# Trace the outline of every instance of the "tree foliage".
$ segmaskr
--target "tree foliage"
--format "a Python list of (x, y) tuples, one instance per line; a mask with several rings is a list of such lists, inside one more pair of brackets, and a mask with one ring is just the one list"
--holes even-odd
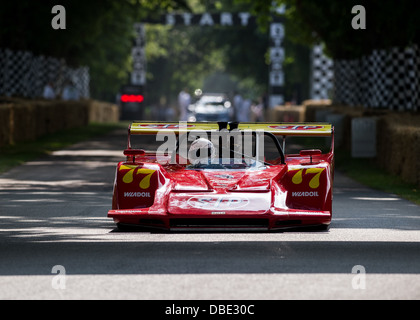
[[(164, 96), (168, 99), (173, 99), (182, 88), (187, 87), (191, 90), (198, 89), (214, 90), (227, 92), (237, 90), (241, 90), (243, 94), (255, 99), (266, 89), (268, 78), (268, 68), (265, 56), (268, 49), (268, 35), (259, 33), (252, 28), (230, 27), (175, 27), (149, 26), (147, 35), (148, 43), (147, 51), (148, 69), (148, 91), (155, 95), (154, 100), (158, 99), (157, 95)], [(215, 78), (226, 78), (227, 83), (223, 86), (215, 81)]]
[[(236, 0), (241, 3), (246, 3), (252, 6), (254, 11), (261, 16), (259, 20), (263, 25), (267, 25), (275, 8), (283, 4), (287, 6), (286, 16), (287, 20), (287, 33), (297, 42), (308, 44), (319, 42), (324, 43), (328, 53), (334, 58), (345, 59), (355, 58), (368, 54), (375, 49), (383, 49), (393, 47), (404, 47), (413, 43), (420, 43), (420, 24), (418, 20), (420, 9), (420, 2), (405, 0), (394, 1), (390, 0), (362, 0), (358, 1), (350, 0), (325, 0), (321, 1), (305, 0), (279, 0), (273, 1), (259, 0)], [(350, 26), (354, 15), (350, 12), (354, 5), (363, 5), (366, 10), (367, 29), (363, 30), (355, 30)]]
[[(354, 58), (369, 53), (374, 49), (398, 46), (402, 47), (414, 42), (419, 43), (420, 34), (418, 16), (420, 2), (375, 0), (339, 0), (312, 1), (308, 0), (130, 0), (61, 0), (60, 4), (66, 8), (67, 30), (53, 30), (51, 26), (52, 15), (51, 8), (58, 3), (52, 0), (17, 0), (0, 2), (0, 47), (15, 50), (28, 50), (36, 54), (63, 58), (72, 66), (86, 65), (90, 67), (92, 97), (111, 100), (121, 85), (127, 82), (132, 67), (130, 58), (134, 35), (133, 24), (146, 18), (157, 17), (167, 12), (233, 12), (246, 11), (257, 15), (258, 29), (212, 27), (176, 28), (157, 26), (148, 28), (147, 51), (150, 87), (157, 98), (162, 95), (169, 97), (184, 86), (193, 87), (212, 82), (221, 74), (227, 74), (232, 83), (248, 92), (262, 93), (268, 78), (268, 26), (279, 5), (286, 4), (286, 59), (285, 64), (287, 87), (292, 83), (302, 82), (307, 62), (307, 46), (317, 42), (323, 42), (329, 54), (335, 58)], [(352, 15), (351, 8), (357, 4), (366, 6), (367, 16), (367, 30), (352, 30), (351, 25)]]
[(66, 8), (66, 30), (54, 30), (51, 26), (51, 21), (54, 16), (51, 11), (58, 2), (51, 0), (36, 1), (32, 0), (0, 1), (0, 46), (14, 50), (28, 50), (36, 54), (64, 58), (69, 65), (73, 66), (86, 65), (90, 67), (92, 96), (103, 99), (112, 99), (122, 83), (126, 81), (127, 75), (131, 68), (130, 61), (130, 55), (133, 42), (133, 23), (149, 15), (159, 14), (164, 10), (180, 9), (189, 10), (185, 0), (162, 0), (158, 1), (138, 0), (63, 0), (59, 3)]
[[(147, 29), (148, 93), (152, 95), (151, 100), (156, 101), (162, 96), (169, 100), (174, 100), (181, 89), (188, 87), (191, 91), (197, 88), (205, 90), (231, 92), (238, 89), (249, 98), (256, 99), (266, 90), (268, 79), (268, 63), (266, 56), (269, 45), (268, 40), (268, 34), (255, 27), (189, 26), (177, 26), (173, 27), (150, 25)], [(189, 0), (188, 4), (193, 13), (248, 12), (249, 6), (235, 3), (235, 0), (209, 1)]]

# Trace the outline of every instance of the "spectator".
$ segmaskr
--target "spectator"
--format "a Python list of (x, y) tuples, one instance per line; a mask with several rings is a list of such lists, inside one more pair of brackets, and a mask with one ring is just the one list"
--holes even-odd
[(72, 100), (79, 100), (80, 98), (80, 96), (78, 90), (75, 85), (72, 81), (67, 81), (62, 94), (62, 99), (67, 101)]
[(237, 92), (234, 93), (233, 104), (235, 115), (236, 120), (239, 121), (239, 114), (243, 103), (243, 99), (241, 95)]
[(261, 97), (259, 103), (256, 103), (252, 105), (253, 121), (256, 122), (263, 122), (264, 120), (264, 107), (263, 102)]
[(188, 108), (191, 103), (191, 97), (189, 93), (187, 87), (180, 92), (178, 96), (178, 100), (180, 115), (180, 121), (187, 121), (187, 118)]
[(43, 97), (44, 99), (48, 99), (50, 100), (55, 99), (56, 95), (51, 82), (50, 82), (46, 84), (43, 91)]
[(239, 111), (237, 114), (237, 118), (239, 122), (250, 122), (250, 117), (251, 107), (252, 103), (250, 99), (245, 99), (241, 102), (243, 103), (240, 105)]

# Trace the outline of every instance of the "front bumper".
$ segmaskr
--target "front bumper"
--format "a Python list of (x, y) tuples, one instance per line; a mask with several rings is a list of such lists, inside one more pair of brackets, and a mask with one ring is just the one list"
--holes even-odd
[(115, 223), (119, 225), (125, 225), (155, 228), (167, 230), (189, 230), (193, 229), (204, 230), (214, 230), (227, 229), (234, 230), (238, 229), (243, 230), (273, 230), (289, 228), (316, 226), (328, 226), (331, 222), (331, 212), (325, 211), (296, 210), (272, 211), (262, 214), (242, 214), (238, 213), (232, 214), (199, 214), (159, 214), (149, 213), (147, 209), (131, 209), (129, 210), (111, 210), (107, 213), (109, 218), (113, 218)]

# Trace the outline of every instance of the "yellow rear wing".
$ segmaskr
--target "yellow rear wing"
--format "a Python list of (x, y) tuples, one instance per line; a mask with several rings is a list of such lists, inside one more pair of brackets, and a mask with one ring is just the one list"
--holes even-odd
[[(248, 130), (269, 132), (277, 136), (331, 136), (333, 132), (333, 128), (331, 124), (325, 123), (237, 123), (237, 129), (241, 131)], [(195, 130), (208, 131), (215, 131), (220, 130), (220, 123), (214, 122), (135, 122), (130, 125), (129, 132), (132, 134), (157, 134), (158, 132), (171, 131), (178, 133), (184, 133)], [(233, 124), (228, 124), (226, 128), (231, 129)]]

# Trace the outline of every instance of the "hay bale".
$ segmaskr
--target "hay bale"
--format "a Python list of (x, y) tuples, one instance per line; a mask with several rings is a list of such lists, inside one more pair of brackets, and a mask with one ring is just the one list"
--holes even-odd
[(409, 183), (420, 185), (420, 115), (406, 114), (388, 114), (380, 118), (378, 129), (378, 164), (387, 171), (393, 174), (398, 175), (405, 181)]
[(272, 109), (272, 112), (270, 117), (270, 121), (278, 122), (282, 123), (283, 122), (304, 122), (305, 120), (305, 106), (298, 106), (289, 105), (285, 106), (276, 106), (276, 107)]
[(51, 134), (64, 129), (85, 126), (92, 122), (119, 122), (119, 110), (116, 105), (92, 100), (69, 101), (55, 100), (28, 100), (15, 98), (11, 98), (0, 105), (0, 146), (12, 144), (16, 142), (31, 141), (46, 134)]
[(119, 109), (116, 105), (109, 103), (91, 100), (89, 103), (89, 109), (88, 113), (89, 123), (96, 122), (102, 123), (117, 122), (119, 121)]
[(11, 125), (12, 105), (10, 104), (4, 104), (0, 105), (0, 147), (3, 146), (8, 145), (13, 143), (13, 141), (11, 135), (12, 128)]
[(13, 105), (12, 120), (13, 125), (13, 129), (11, 132), (13, 141), (16, 142), (28, 141), (32, 141), (36, 139), (34, 132), (36, 131), (35, 114), (36, 107), (31, 103), (27, 103), (23, 102), (23, 103)]
[(331, 100), (305, 100), (302, 105), (305, 107), (305, 111), (304, 120), (306, 122), (316, 122), (316, 113), (323, 110), (329, 110), (331, 106)]

